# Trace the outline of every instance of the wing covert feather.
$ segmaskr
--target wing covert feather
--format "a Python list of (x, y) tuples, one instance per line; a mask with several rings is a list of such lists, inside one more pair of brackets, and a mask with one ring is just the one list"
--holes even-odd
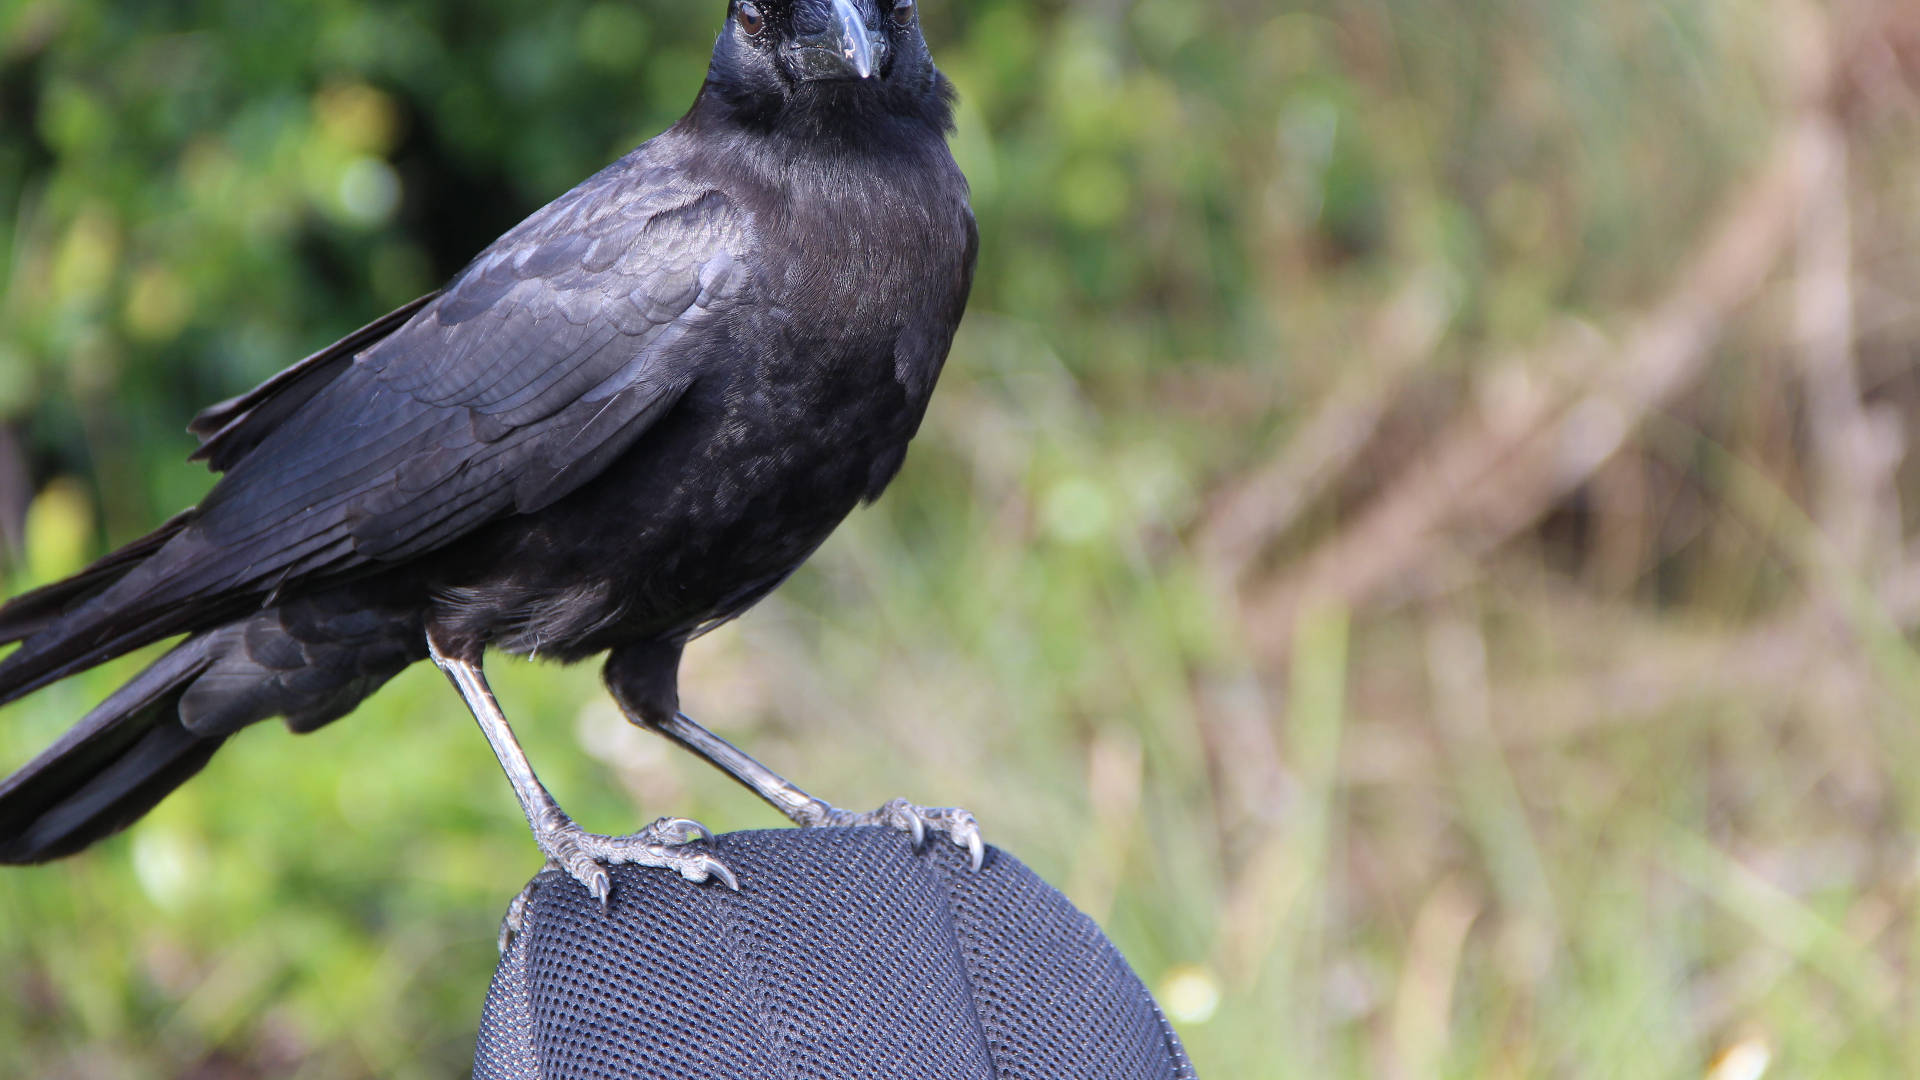
[(644, 147), (554, 202), (501, 238), (404, 324), (357, 353), (352, 362), (236, 462), (199, 508), (195, 552), (161, 592), (184, 588), (257, 589), (293, 573), (335, 572), (374, 560), (396, 560), (431, 550), (497, 516), (541, 509), (599, 473), (672, 405), (698, 375), (687, 341), (731, 307), (748, 286), (749, 221), (720, 192), (687, 185), (672, 170), (644, 165)]

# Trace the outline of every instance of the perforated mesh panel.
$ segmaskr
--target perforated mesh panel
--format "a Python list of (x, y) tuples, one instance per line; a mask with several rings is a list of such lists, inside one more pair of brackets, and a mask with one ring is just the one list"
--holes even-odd
[(611, 910), (603, 913), (582, 888), (549, 870), (528, 905), (525, 930), (502, 960), (488, 995), (476, 1053), (476, 1080), (669, 1077), (693, 1080), (1027, 1080), (1180, 1080), (1194, 1076), (1180, 1044), (1141, 983), (1094, 924), (1016, 860), (993, 848), (980, 872), (969, 871), (964, 852), (938, 840), (917, 856), (898, 831), (864, 828), (747, 832), (719, 837), (718, 851), (741, 878), (741, 892), (691, 885), (666, 872), (618, 868)]

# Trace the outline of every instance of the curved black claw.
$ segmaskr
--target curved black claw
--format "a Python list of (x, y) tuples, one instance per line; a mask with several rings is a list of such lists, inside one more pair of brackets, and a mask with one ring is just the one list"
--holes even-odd
[(693, 845), (711, 842), (714, 834), (699, 822), (684, 818), (661, 818), (636, 833), (623, 836), (592, 835), (563, 815), (557, 823), (545, 823), (536, 833), (536, 841), (549, 863), (563, 869), (605, 907), (611, 895), (611, 878), (606, 868), (619, 863), (672, 869), (690, 882), (703, 883), (715, 877), (735, 892), (739, 889), (737, 877), (718, 857)]
[[(681, 817), (662, 817), (637, 833), (608, 839), (617, 852), (640, 851), (641, 857), (619, 857), (608, 861), (673, 868), (688, 880), (698, 884), (716, 877), (732, 891), (739, 891), (738, 878), (724, 862), (709, 852), (681, 850), (697, 842), (712, 843), (715, 835), (699, 821)], [(669, 852), (668, 861), (657, 861), (662, 850)]]
[(928, 830), (946, 833), (951, 842), (969, 852), (972, 869), (979, 870), (984, 860), (984, 844), (977, 821), (972, 813), (962, 808), (931, 808), (915, 805), (902, 798), (894, 798), (873, 811), (863, 812), (846, 811), (817, 800), (800, 822), (804, 826), (886, 825), (907, 832), (916, 851), (923, 849)]

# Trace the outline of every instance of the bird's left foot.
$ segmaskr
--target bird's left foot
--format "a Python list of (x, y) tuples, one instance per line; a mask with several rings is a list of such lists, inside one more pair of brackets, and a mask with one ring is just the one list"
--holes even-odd
[(951, 842), (969, 852), (972, 868), (978, 870), (984, 861), (984, 846), (979, 827), (973, 813), (961, 808), (933, 808), (917, 806), (902, 798), (895, 798), (872, 811), (860, 812), (844, 810), (815, 798), (793, 817), (803, 827), (874, 825), (889, 826), (909, 833), (915, 851), (923, 848), (928, 831), (945, 833)]

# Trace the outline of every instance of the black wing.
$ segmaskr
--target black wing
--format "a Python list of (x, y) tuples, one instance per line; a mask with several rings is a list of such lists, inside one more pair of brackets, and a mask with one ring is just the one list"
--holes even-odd
[(283, 370), (246, 393), (210, 406), (200, 412), (188, 425), (189, 432), (201, 438), (201, 445), (188, 460), (206, 460), (214, 471), (223, 472), (258, 445), (261, 440), (311, 397), (345, 370), (361, 350), (394, 332), (441, 294), (436, 291), (412, 301)]
[(229, 586), (419, 554), (505, 512), (534, 512), (578, 487), (620, 453), (692, 381), (695, 364), (677, 344), (725, 310), (745, 286), (746, 223), (720, 192), (680, 188), (664, 172), (650, 185), (641, 173), (642, 192), (622, 198), (600, 190), (632, 180), (596, 178), (500, 240), (418, 316), (378, 343), (237, 463), (201, 506), (196, 530), (222, 550)]
[(329, 575), (425, 553), (496, 517), (545, 507), (597, 474), (673, 403), (699, 373), (691, 341), (737, 303), (748, 283), (749, 220), (720, 191), (689, 182), (673, 169), (650, 163), (644, 147), (555, 201), (496, 242), (404, 324), (368, 346), (289, 410), (275, 408), (272, 395), (216, 407), (216, 422), (233, 433), (212, 453), (228, 471), (179, 531), (133, 570), (0, 662), (0, 700), (7, 700), (130, 648), (191, 628), (309, 575)]

